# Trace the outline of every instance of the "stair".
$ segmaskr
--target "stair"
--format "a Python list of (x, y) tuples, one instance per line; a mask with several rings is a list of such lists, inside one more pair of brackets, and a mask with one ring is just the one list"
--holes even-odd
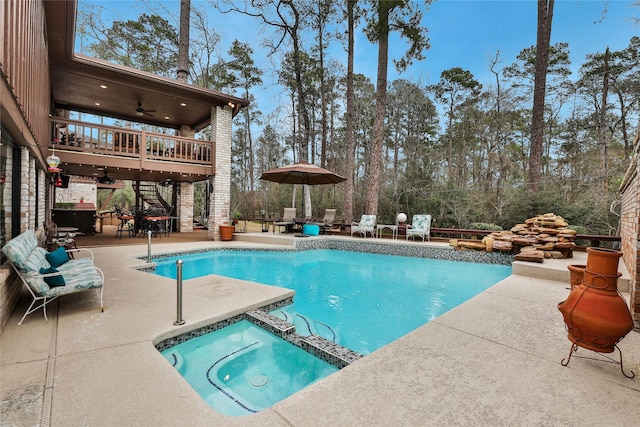
[(147, 182), (141, 181), (137, 187), (138, 192), (137, 197), (143, 202), (150, 207), (155, 208), (164, 209), (168, 212), (171, 212), (172, 206), (164, 200), (159, 191), (157, 187), (157, 183), (151, 182)]

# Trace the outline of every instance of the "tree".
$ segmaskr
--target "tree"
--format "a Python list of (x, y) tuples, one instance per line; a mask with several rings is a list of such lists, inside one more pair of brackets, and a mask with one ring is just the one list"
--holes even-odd
[(533, 108), (529, 162), (528, 185), (528, 189), (532, 191), (538, 191), (540, 178), (544, 130), (544, 114), (546, 83), (547, 70), (549, 57), (549, 51), (552, 23), (554, 0), (538, 0), (538, 20), (536, 50), (535, 73), (535, 78), (533, 100)]
[[(571, 74), (569, 44), (560, 42), (549, 47), (549, 54), (547, 67), (545, 91), (544, 121), (547, 126), (543, 138), (541, 153), (541, 171), (549, 172), (550, 167), (550, 154), (553, 141), (554, 127), (566, 102), (574, 92), (574, 88), (569, 78)], [(531, 46), (522, 50), (517, 56), (518, 61), (505, 68), (502, 73), (506, 77), (512, 80), (510, 88), (516, 95), (516, 100), (522, 108), (531, 111), (531, 95), (535, 87), (536, 61), (536, 46)], [(530, 147), (531, 123), (529, 125), (528, 154)], [(527, 162), (524, 167), (525, 171), (530, 169)]]
[[(387, 109), (389, 137), (387, 147), (389, 152), (387, 164), (389, 171), (388, 177), (385, 181), (390, 183), (390, 191), (394, 204), (398, 204), (399, 181), (407, 169), (428, 159), (427, 152), (428, 148), (434, 139), (437, 128), (437, 113), (434, 105), (427, 95), (427, 89), (403, 79), (399, 79), (392, 82), (389, 88)], [(400, 206), (395, 206), (394, 211), (400, 211)]]
[(446, 138), (448, 150), (447, 161), (449, 182), (453, 179), (454, 174), (453, 147), (453, 124), (456, 118), (457, 110), (461, 105), (479, 95), (482, 85), (476, 80), (471, 72), (458, 67), (455, 67), (441, 72), (440, 80), (437, 84), (431, 87), (434, 92), (436, 100), (445, 105), (447, 118), (447, 136)]
[(113, 61), (123, 65), (167, 77), (174, 77), (177, 63), (178, 47), (178, 37), (176, 29), (165, 19), (157, 15), (142, 14), (137, 20), (114, 21), (110, 28), (104, 29), (97, 27), (92, 30), (99, 38), (98, 42), (91, 44), (88, 49), (100, 58)]
[[(302, 132), (299, 142), (300, 161), (307, 161), (309, 157), (309, 151), (311, 136), (311, 122), (303, 82), (302, 60), (303, 52), (301, 44), (301, 30), (300, 26), (304, 21), (304, 16), (301, 16), (298, 3), (293, 0), (265, 0), (261, 1), (251, 2), (251, 8), (240, 9), (231, 2), (229, 11), (234, 11), (258, 18), (266, 25), (277, 32), (275, 41), (270, 39), (267, 43), (272, 55), (278, 51), (285, 40), (289, 40), (292, 46), (291, 58), (293, 62), (293, 69), (295, 77), (296, 98), (295, 103), (298, 116), (302, 122)], [(310, 192), (308, 186), (304, 186), (305, 216), (311, 216)]]
[[(398, 71), (403, 71), (415, 60), (424, 60), (423, 50), (429, 49), (429, 40), (426, 36), (427, 29), (420, 26), (422, 12), (411, 0), (369, 0), (374, 13), (368, 22), (365, 32), (369, 41), (378, 43), (378, 64), (376, 90), (376, 110), (369, 168), (366, 213), (371, 214), (377, 214), (380, 182), (380, 176), (386, 107), (386, 101), (389, 35), (391, 31), (398, 31), (409, 43), (409, 48), (400, 60), (393, 60)], [(423, 4), (430, 4), (429, 0)]]
[(603, 123), (612, 133), (619, 128), (624, 145), (625, 158), (629, 158), (632, 150), (632, 144), (629, 129), (629, 118), (640, 111), (640, 83), (637, 77), (638, 70), (640, 70), (640, 37), (632, 37), (628, 47), (620, 51), (609, 52), (607, 48), (606, 54), (598, 53), (587, 55), (587, 61), (580, 70), (584, 73), (584, 78), (590, 78), (607, 77), (601, 80), (603, 84), (603, 92), (606, 83), (608, 92), (610, 90), (614, 99), (610, 101), (611, 107), (619, 109), (619, 116), (615, 122), (606, 125), (602, 116)]
[[(232, 86), (242, 89), (242, 96), (249, 101), (252, 97), (250, 90), (254, 87), (263, 83), (261, 77), (263, 73), (255, 64), (252, 58), (253, 51), (247, 43), (241, 43), (235, 39), (228, 53), (232, 59), (228, 65), (228, 67), (235, 80)], [(252, 104), (244, 108), (244, 112), (246, 130), (244, 134), (246, 138), (246, 155), (248, 159), (248, 171), (249, 191), (253, 194), (255, 177), (254, 172), (254, 156), (252, 132), (253, 117)]]

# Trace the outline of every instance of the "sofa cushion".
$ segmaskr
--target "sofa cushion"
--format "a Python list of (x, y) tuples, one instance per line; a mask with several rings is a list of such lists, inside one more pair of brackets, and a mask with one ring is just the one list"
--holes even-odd
[(64, 247), (60, 246), (55, 250), (46, 254), (45, 257), (46, 259), (52, 267), (57, 268), (62, 265), (68, 262), (70, 259)]
[(33, 230), (27, 230), (18, 236), (12, 239), (3, 246), (2, 251), (13, 264), (21, 270), (25, 270), (25, 264), (29, 256), (38, 245), (37, 239)]
[(47, 268), (51, 267), (50, 263), (46, 259), (46, 254), (49, 254), (44, 248), (38, 247), (29, 255), (27, 260), (24, 264), (24, 270), (26, 271), (39, 272), (41, 268)]
[(68, 273), (64, 273), (65, 282), (65, 286), (51, 288), (51, 289), (47, 294), (48, 297), (53, 297), (76, 292), (80, 290), (85, 290), (103, 287), (102, 278), (95, 267), (89, 266), (74, 269), (72, 274)]
[[(51, 288), (58, 286), (65, 286), (65, 280), (61, 274), (54, 276), (48, 277), (44, 277), (44, 280), (49, 286)], [(53, 267), (49, 267), (47, 268), (40, 268), (39, 272), (42, 274), (58, 273), (58, 270)]]
[(86, 257), (84, 258), (78, 258), (72, 259), (68, 262), (57, 267), (58, 270), (64, 274), (72, 272), (76, 269), (86, 267), (93, 267), (93, 263), (91, 259)]
[(49, 285), (45, 282), (43, 277), (41, 276), (39, 272), (30, 271), (22, 275), (22, 276), (29, 287), (37, 296), (43, 296), (47, 294), (50, 290)]

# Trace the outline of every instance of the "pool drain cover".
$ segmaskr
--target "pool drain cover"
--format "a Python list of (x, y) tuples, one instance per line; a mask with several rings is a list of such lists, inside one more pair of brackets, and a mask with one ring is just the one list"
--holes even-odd
[(261, 387), (267, 384), (269, 380), (267, 376), (263, 374), (260, 374), (253, 378), (252, 377), (251, 384), (255, 387)]

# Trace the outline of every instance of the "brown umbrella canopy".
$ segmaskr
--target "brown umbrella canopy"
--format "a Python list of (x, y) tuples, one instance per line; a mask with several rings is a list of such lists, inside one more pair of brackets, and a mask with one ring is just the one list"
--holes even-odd
[(263, 173), (260, 179), (279, 183), (314, 185), (333, 184), (342, 182), (347, 179), (321, 167), (304, 162), (301, 162), (290, 165), (270, 170)]

